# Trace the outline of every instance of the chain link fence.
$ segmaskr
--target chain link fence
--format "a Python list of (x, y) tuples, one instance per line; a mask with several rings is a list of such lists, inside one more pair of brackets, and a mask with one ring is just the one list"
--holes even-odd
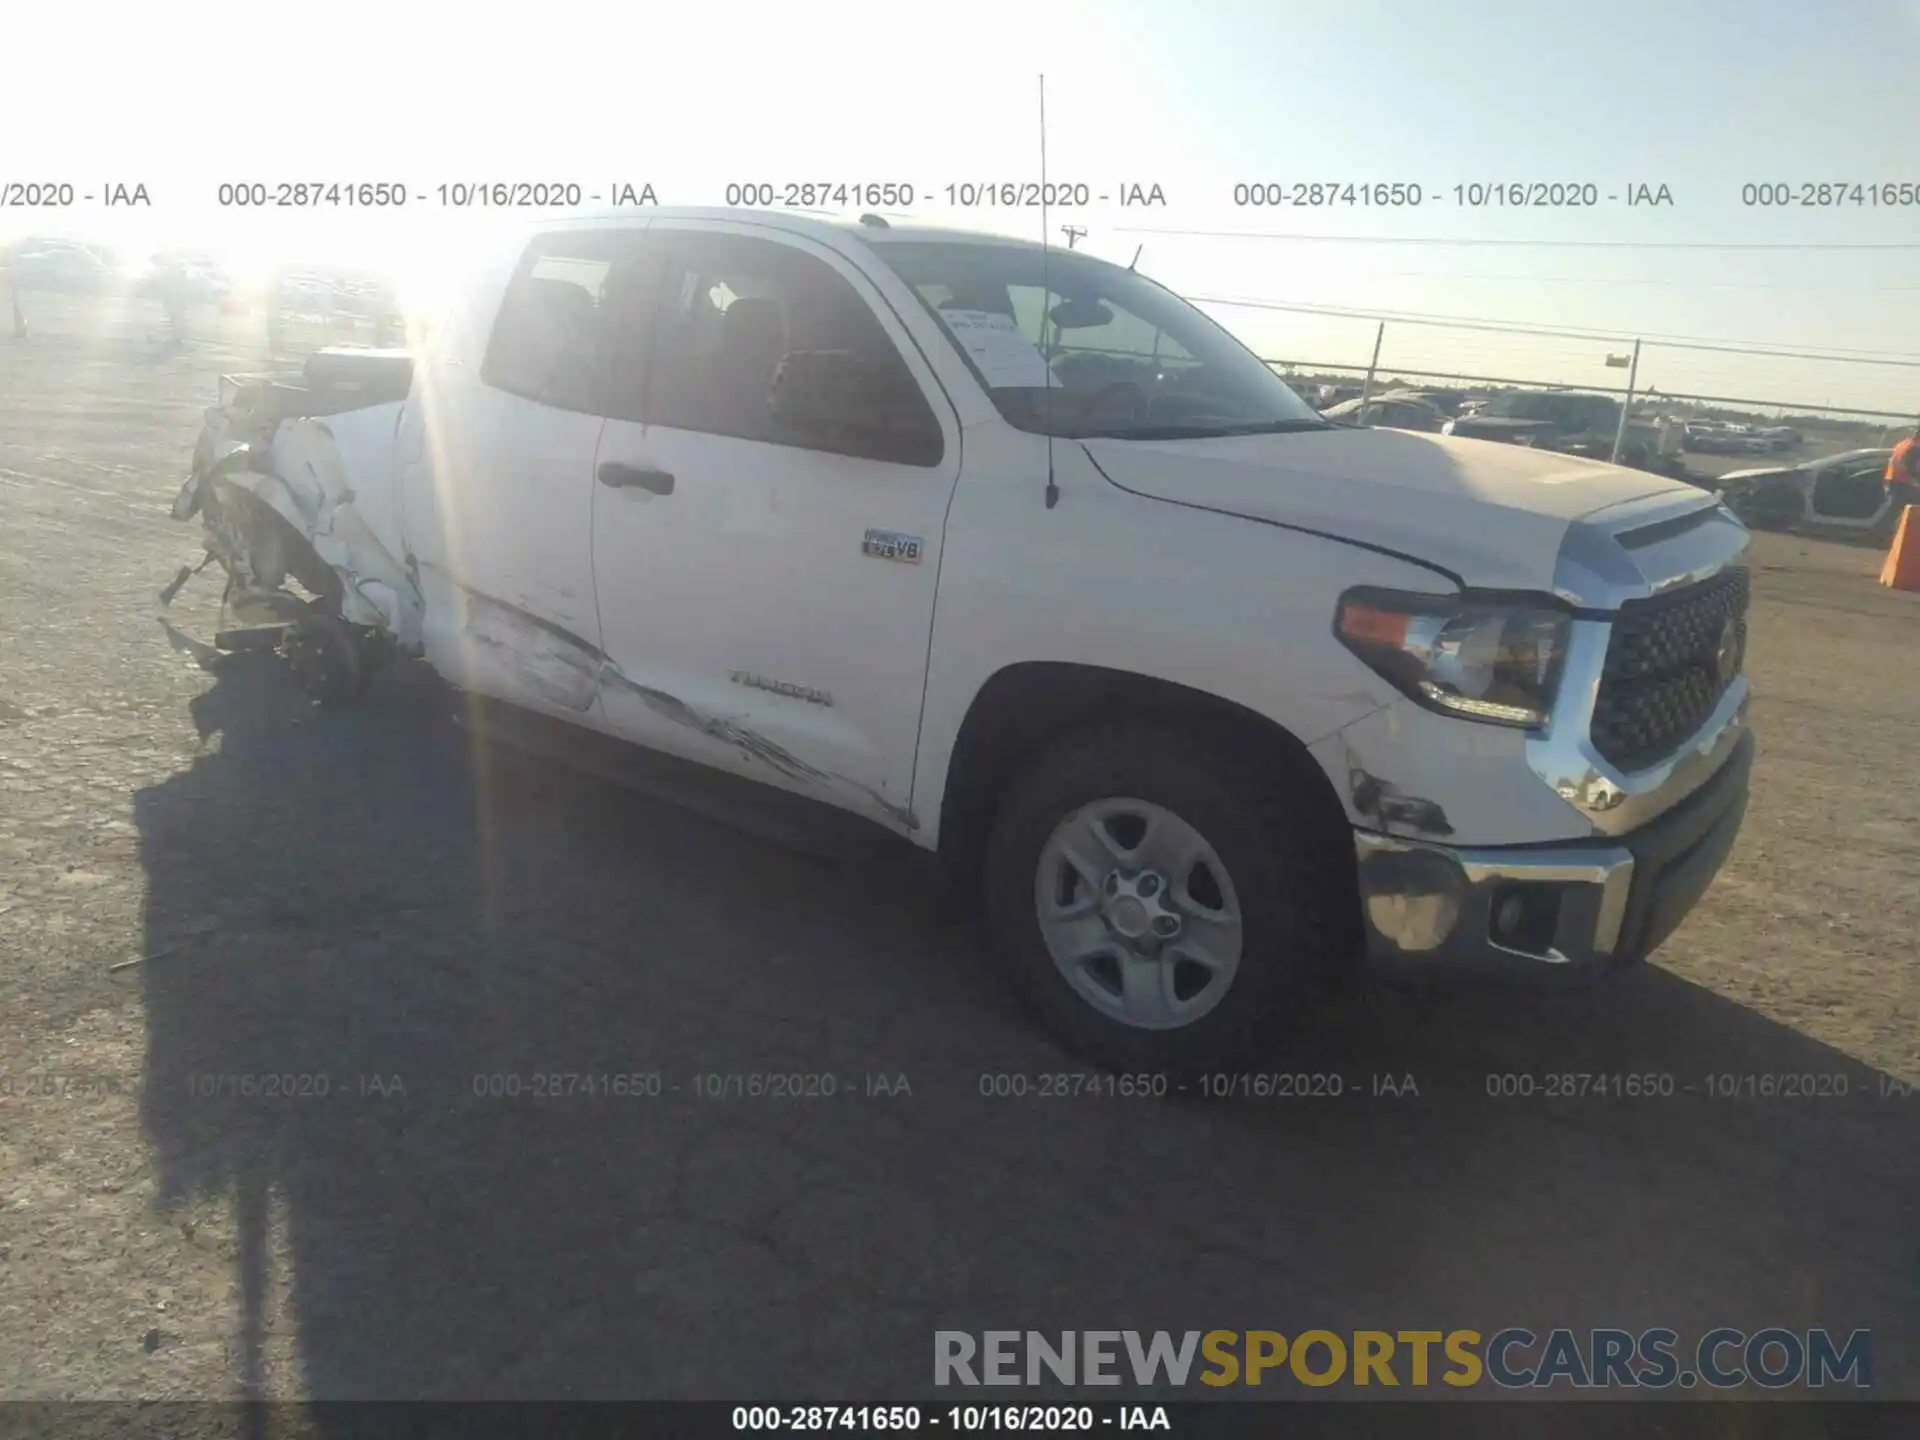
[[(1358, 423), (1420, 425), (1416, 410), (1399, 411), (1394, 401), (1418, 398), (1449, 418), (1512, 395), (1574, 392), (1613, 400), (1625, 408), (1617, 438), (1629, 449), (1667, 455), (1676, 469), (1711, 476), (1777, 455), (1790, 462), (1858, 449), (1889, 447), (1920, 426), (1920, 360), (1741, 346), (1719, 342), (1539, 329), (1490, 322), (1369, 316), (1315, 307), (1199, 298), (1199, 304), (1245, 335), (1250, 312), (1258, 311), (1265, 342), (1255, 348), (1308, 402)], [(1836, 402), (1867, 388), (1896, 397), (1885, 409)], [(1297, 332), (1299, 351), (1271, 338)], [(1902, 394), (1914, 397), (1912, 409), (1893, 408)], [(1494, 410), (1526, 411), (1508, 398)]]

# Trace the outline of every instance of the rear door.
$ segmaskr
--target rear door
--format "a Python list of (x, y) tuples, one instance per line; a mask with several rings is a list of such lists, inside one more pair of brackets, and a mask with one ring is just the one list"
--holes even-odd
[[(960, 438), (954, 410), (887, 301), (849, 259), (806, 236), (741, 222), (656, 222), (648, 234), (661, 266), (641, 414), (609, 421), (601, 438), (593, 500), (593, 556), (605, 648), (613, 666), (601, 689), (607, 720), (630, 738), (900, 824), (906, 824), (945, 518), (959, 469)], [(835, 440), (791, 433), (775, 421), (770, 400), (775, 374), (790, 351), (850, 350), (895, 382), (888, 420), (912, 442)]]
[(594, 463), (615, 374), (612, 360), (622, 321), (620, 299), (637, 254), (637, 232), (624, 229), (559, 228), (531, 239), (509, 276), (480, 352), (477, 375), (462, 362), (436, 366), (427, 379), (420, 446), (432, 454), (430, 489), (408, 487), (409, 530), (428, 529), (415, 545), (426, 603), (428, 654), (438, 670), (463, 687), (571, 718), (587, 718), (595, 699), (600, 628), (592, 577), (591, 531)]

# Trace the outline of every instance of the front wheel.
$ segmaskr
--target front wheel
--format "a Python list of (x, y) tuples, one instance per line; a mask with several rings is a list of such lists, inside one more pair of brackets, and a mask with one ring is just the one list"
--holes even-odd
[(1074, 1050), (1109, 1068), (1186, 1075), (1243, 1064), (1262, 1056), (1340, 961), (1340, 885), (1328, 859), (1344, 837), (1317, 833), (1315, 807), (1283, 793), (1281, 779), (1233, 762), (1174, 727), (1127, 727), (1075, 737), (1037, 761), (1004, 797), (987, 847), (987, 905), (1001, 957), (1049, 1026)]

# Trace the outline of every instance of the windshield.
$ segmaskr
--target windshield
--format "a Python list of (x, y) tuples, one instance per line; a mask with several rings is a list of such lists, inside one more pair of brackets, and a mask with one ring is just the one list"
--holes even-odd
[(1326, 429), (1328, 423), (1226, 330), (1167, 289), (1131, 271), (1081, 255), (1014, 245), (868, 240), (879, 257), (916, 292), (968, 363), (1007, 422), (1027, 432), (1069, 437), (1172, 439)]

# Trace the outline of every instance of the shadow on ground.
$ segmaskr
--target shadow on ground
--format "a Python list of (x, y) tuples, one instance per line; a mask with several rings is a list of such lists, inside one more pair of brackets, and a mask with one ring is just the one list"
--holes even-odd
[[(195, 704), (195, 722), (218, 746), (136, 803), (149, 898), (147, 950), (174, 950), (142, 970), (149, 1033), (144, 1121), (166, 1199), (230, 1199), (243, 1225), (242, 1394), (257, 1386), (290, 1320), (302, 1386), (316, 1398), (927, 1398), (935, 1329), (1429, 1328), (1807, 1326), (1872, 1328), (1878, 1392), (1920, 1395), (1920, 1243), (1913, 1222), (1920, 1102), (1879, 1098), (1879, 1077), (1845, 1057), (1650, 966), (1593, 993), (1356, 989), (1286, 1056), (1287, 1070), (1338, 1074), (1339, 1098), (1254, 1101), (986, 1098), (980, 1077), (1074, 1070), (1001, 996), (963, 919), (945, 918), (912, 864), (808, 857), (559, 768), (471, 747), (437, 681), (404, 668), (383, 678), (360, 709), (311, 712), (270, 661), (233, 664)], [(1489, 1074), (1666, 1074), (1697, 1089), (1708, 1071), (1846, 1076), (1847, 1099), (1490, 1098)], [(700, 1099), (699, 1075), (832, 1076), (837, 1094), (799, 1099)], [(1274, 1375), (1248, 1398), (1320, 1394)]]

